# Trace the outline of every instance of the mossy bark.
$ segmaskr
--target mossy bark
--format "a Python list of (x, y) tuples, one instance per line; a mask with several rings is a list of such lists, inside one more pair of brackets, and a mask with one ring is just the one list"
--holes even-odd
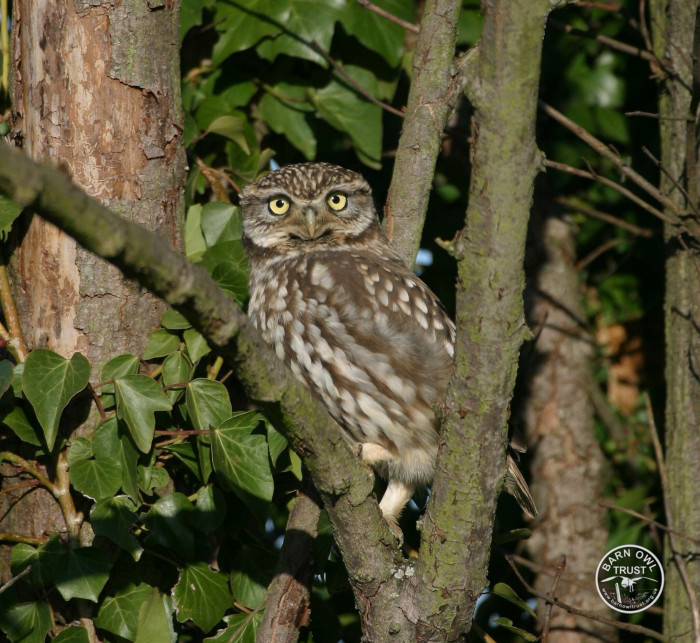
[[(675, 530), (696, 537), (700, 530), (700, 506), (697, 493), (700, 462), (700, 326), (700, 257), (698, 240), (680, 236), (675, 228), (666, 225), (666, 282), (665, 305), (666, 367), (665, 455), (668, 474), (670, 505), (667, 509)], [(653, 0), (651, 4), (652, 30), (655, 52), (666, 67), (659, 89), (661, 161), (665, 171), (660, 180), (660, 189), (683, 209), (689, 212), (697, 209), (700, 180), (698, 173), (697, 146), (699, 86), (697, 53), (694, 49), (694, 31), (697, 27), (697, 2), (690, 0)], [(693, 623), (688, 596), (670, 553), (663, 554), (666, 577), (664, 612), (664, 633), (670, 636), (684, 634), (690, 639)], [(700, 559), (688, 556), (686, 565), (692, 592), (700, 597)], [(689, 543), (677, 537), (676, 548), (684, 555), (690, 547)], [(674, 184), (685, 186), (690, 201)]]

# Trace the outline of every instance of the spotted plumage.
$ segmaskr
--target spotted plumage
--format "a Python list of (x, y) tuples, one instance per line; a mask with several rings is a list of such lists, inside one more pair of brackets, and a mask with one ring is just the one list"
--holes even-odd
[[(249, 317), (278, 354), (324, 403), (344, 431), (344, 436), (389, 483), (380, 505), (386, 517), (395, 519), (416, 488), (430, 483), (434, 472), (438, 424), (433, 407), (442, 401), (452, 370), (455, 333), (454, 324), (429, 288), (404, 264), (382, 233), (367, 182), (356, 172), (324, 163), (308, 163), (284, 167), (247, 186), (241, 196), (245, 245), (251, 262)], [(527, 491), (525, 509), (534, 514), (534, 507)], [(511, 459), (511, 478), (518, 471)]]

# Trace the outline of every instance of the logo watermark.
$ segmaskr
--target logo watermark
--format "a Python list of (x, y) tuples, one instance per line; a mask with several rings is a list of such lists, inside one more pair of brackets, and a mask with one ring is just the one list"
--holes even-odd
[(622, 545), (611, 550), (602, 558), (596, 571), (596, 586), (601, 599), (614, 610), (623, 613), (634, 613), (643, 611), (655, 603), (661, 595), (664, 585), (664, 572), (660, 561), (655, 554), (643, 547), (635, 545)]

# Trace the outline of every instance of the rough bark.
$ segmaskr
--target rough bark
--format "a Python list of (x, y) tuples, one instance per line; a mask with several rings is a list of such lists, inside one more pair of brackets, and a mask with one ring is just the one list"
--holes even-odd
[[(665, 456), (668, 470), (669, 502), (666, 519), (678, 531), (694, 536), (700, 533), (700, 506), (697, 501), (698, 471), (700, 464), (700, 310), (700, 259), (697, 240), (679, 236), (674, 228), (666, 226), (665, 237), (667, 245), (665, 310), (666, 366)], [(669, 72), (660, 84), (659, 100), (661, 148), (661, 162), (667, 174), (661, 174), (660, 189), (682, 208), (697, 212), (699, 188), (697, 151), (698, 105), (700, 98), (697, 54), (694, 50), (694, 31), (697, 27), (697, 2), (693, 0), (653, 0), (651, 4), (652, 30), (655, 52), (664, 62)], [(699, 638), (698, 623), (694, 625), (689, 598), (670, 551), (664, 554), (666, 577), (664, 615), (664, 633), (671, 635), (693, 632)], [(691, 556), (685, 562), (691, 591), (700, 598), (700, 559)], [(688, 551), (689, 544), (680, 538), (674, 543), (682, 555)], [(685, 186), (690, 200), (676, 187), (674, 183)], [(691, 123), (684, 121), (690, 115)]]
[[(475, 601), (487, 583), (487, 570), (496, 502), (505, 474), (506, 421), (514, 384), (519, 350), (526, 333), (522, 299), (524, 250), (534, 179), (541, 165), (535, 141), (535, 120), (542, 42), (546, 16), (552, 3), (528, 0), (505, 2), (494, 0), (482, 3), (484, 18), (477, 75), (469, 96), (474, 106), (472, 172), (465, 228), (453, 244), (458, 266), (455, 374), (449, 388), (443, 420), (443, 433), (431, 498), (424, 520), (419, 561), (416, 605), (420, 607), (421, 640), (455, 640), (470, 628)], [(439, 632), (447, 632), (446, 639), (440, 639)]]
[[(532, 351), (525, 356), (523, 378), (527, 385), (526, 398), (522, 409), (529, 449), (533, 455), (531, 464), (532, 480), (531, 486), (540, 515), (527, 546), (534, 560), (551, 570), (551, 574), (539, 573), (534, 586), (543, 593), (550, 592), (557, 561), (563, 553), (568, 564), (558, 586), (557, 597), (581, 609), (603, 614), (603, 605), (590, 579), (606, 549), (607, 537), (605, 510), (598, 505), (607, 472), (605, 459), (594, 434), (594, 415), (591, 401), (593, 342), (587, 330), (583, 314), (579, 276), (575, 266), (575, 229), (556, 210), (552, 202), (543, 194), (535, 203), (529, 237), (526, 304), (528, 322), (538, 336)], [(616, 641), (618, 632), (613, 628), (555, 609), (550, 620), (549, 640), (553, 643), (573, 643), (581, 641)], [(605, 616), (614, 617), (612, 609)]]
[(458, 18), (462, 3), (458, 0), (428, 0), (425, 7), (413, 59), (413, 75), (406, 108), (406, 114), (396, 154), (391, 184), (387, 198), (383, 225), (388, 237), (408, 265), (413, 265), (419, 246), (426, 215), (436, 161), (439, 152), (446, 123), (462, 91), (476, 59), (476, 47), (460, 61), (454, 60)]
[[(179, 84), (179, 0), (146, 3), (138, 0), (96, 4), (85, 0), (46, 2), (39, 0), (13, 1), (13, 140), (34, 158), (57, 162), (81, 187), (128, 218), (154, 229), (178, 247), (183, 212), (184, 152), (181, 145), (182, 117)], [(100, 365), (116, 353), (141, 353), (164, 308), (164, 304), (99, 258), (77, 246), (74, 240), (46, 221), (33, 217), (17, 223), (11, 266), (19, 316), (29, 348), (48, 348), (68, 357), (78, 350), (90, 359), (95, 379), (99, 377)], [(54, 499), (36, 491), (21, 498), (17, 493), (0, 495), (0, 513), (4, 530), (39, 537), (45, 529), (61, 531), (62, 520)], [(0, 579), (10, 572), (3, 552)]]

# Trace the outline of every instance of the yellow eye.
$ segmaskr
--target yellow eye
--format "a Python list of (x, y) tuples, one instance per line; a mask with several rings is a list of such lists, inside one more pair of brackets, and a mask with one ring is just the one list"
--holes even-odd
[(342, 210), (346, 207), (347, 203), (347, 197), (343, 194), (339, 192), (335, 192), (330, 194), (327, 200), (329, 207), (333, 210), (338, 211)]
[(283, 215), (289, 210), (290, 206), (290, 201), (284, 197), (279, 196), (273, 198), (268, 201), (268, 207), (271, 213), (278, 215)]

